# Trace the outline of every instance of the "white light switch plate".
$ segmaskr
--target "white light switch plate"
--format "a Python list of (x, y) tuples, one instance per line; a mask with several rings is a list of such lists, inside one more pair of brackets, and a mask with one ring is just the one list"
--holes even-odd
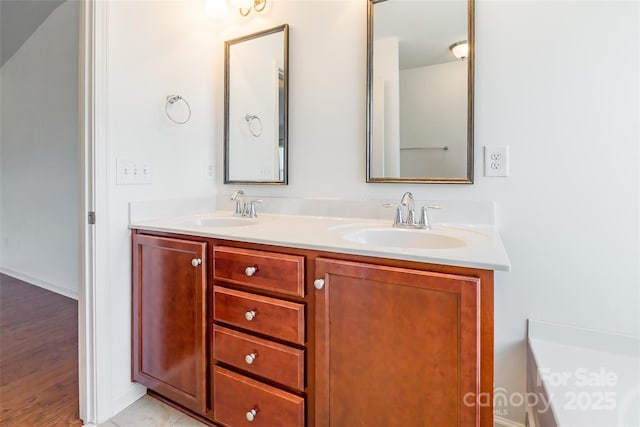
[(116, 185), (137, 185), (152, 184), (152, 166), (150, 161), (136, 160), (128, 158), (116, 158)]

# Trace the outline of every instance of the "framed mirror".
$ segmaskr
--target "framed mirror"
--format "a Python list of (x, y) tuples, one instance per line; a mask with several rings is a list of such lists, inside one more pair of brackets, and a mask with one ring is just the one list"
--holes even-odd
[(367, 85), (367, 182), (444, 183), (473, 183), (474, 10), (474, 0), (368, 0)]
[(288, 140), (288, 24), (225, 42), (225, 98), (224, 113), (225, 117), (224, 132), (225, 183), (268, 184), (287, 184)]

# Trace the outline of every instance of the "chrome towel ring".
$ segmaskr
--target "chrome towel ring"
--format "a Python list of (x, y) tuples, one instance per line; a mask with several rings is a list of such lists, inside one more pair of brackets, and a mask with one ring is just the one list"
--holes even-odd
[[(177, 124), (185, 124), (190, 120), (191, 116), (191, 109), (189, 103), (182, 96), (178, 95), (170, 95), (166, 97), (165, 112), (168, 118), (173, 122)], [(187, 115), (186, 119), (182, 120), (177, 120), (171, 115), (170, 110), (171, 105), (181, 101), (186, 105), (187, 111)]]
[[(257, 137), (261, 136), (263, 131), (263, 127), (261, 119), (257, 115), (247, 114), (246, 113), (245, 118), (249, 131), (253, 137)], [(256, 125), (260, 130), (255, 130)]]

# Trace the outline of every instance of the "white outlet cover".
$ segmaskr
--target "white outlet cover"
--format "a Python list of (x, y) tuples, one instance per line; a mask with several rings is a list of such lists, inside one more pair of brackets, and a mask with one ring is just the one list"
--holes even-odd
[(204, 171), (205, 179), (210, 181), (214, 180), (215, 174), (215, 166), (213, 162), (207, 160), (204, 164)]
[(484, 175), (488, 177), (506, 177), (509, 173), (509, 155), (508, 146), (484, 146)]

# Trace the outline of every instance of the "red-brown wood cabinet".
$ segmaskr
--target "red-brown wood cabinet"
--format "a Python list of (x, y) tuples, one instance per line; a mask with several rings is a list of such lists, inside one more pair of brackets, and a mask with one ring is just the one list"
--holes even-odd
[(207, 383), (206, 378), (207, 367), (206, 256), (206, 243), (170, 238), (133, 234), (132, 344), (132, 375), (133, 379), (171, 400), (193, 411), (201, 413), (206, 410)]
[(493, 427), (492, 405), (475, 406), (476, 396), (493, 396), (493, 271), (196, 237), (133, 230), (133, 274), (132, 377), (175, 406), (211, 425), (281, 427), (422, 426)]

